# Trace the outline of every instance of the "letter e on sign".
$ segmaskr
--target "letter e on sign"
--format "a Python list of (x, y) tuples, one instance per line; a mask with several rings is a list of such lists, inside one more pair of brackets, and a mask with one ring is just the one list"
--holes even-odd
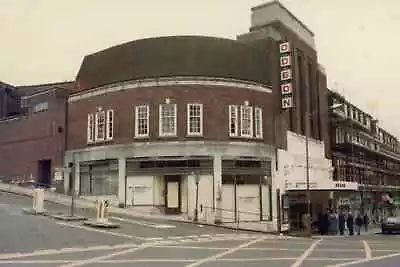
[(289, 53), (290, 51), (290, 46), (289, 42), (285, 42), (281, 43), (279, 47), (280, 53)]
[(281, 93), (282, 95), (291, 94), (292, 92), (292, 84), (290, 83), (284, 83), (286, 84), (282, 84), (281, 87)]
[(284, 81), (292, 79), (292, 73), (290, 69), (285, 69), (287, 70), (282, 70), (280, 74), (281, 81)]
[(282, 108), (285, 109), (292, 108), (293, 106), (293, 101), (292, 97), (286, 97), (282, 98)]

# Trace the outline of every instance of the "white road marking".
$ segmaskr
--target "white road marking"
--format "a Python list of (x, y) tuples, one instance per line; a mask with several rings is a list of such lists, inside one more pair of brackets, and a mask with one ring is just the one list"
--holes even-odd
[(139, 221), (135, 220), (127, 219), (119, 217), (110, 217), (111, 219), (119, 221), (128, 223), (133, 224), (149, 227), (153, 228), (164, 229), (176, 228), (176, 226), (175, 225), (161, 224), (147, 222), (143, 221)]
[(123, 245), (105, 246), (94, 246), (90, 247), (74, 248), (62, 248), (59, 250), (40, 250), (32, 252), (24, 253), (16, 253), (0, 254), (0, 260), (29, 257), (34, 256), (54, 255), (71, 253), (76, 252), (98, 251), (105, 250), (111, 250), (129, 248), (137, 247), (137, 245), (135, 244), (121, 244)]
[[(229, 247), (212, 247), (206, 246), (208, 247), (202, 246), (195, 246), (175, 245), (166, 245), (168, 246), (162, 245), (158, 245), (154, 247), (165, 248), (171, 248), (186, 249), (190, 249), (209, 250), (228, 250), (231, 248)], [(295, 251), (299, 252), (300, 251), (304, 251), (304, 249), (300, 249), (280, 248), (268, 248), (254, 247), (250, 248), (246, 247), (247, 248), (243, 248), (240, 250), (257, 251)]]
[(129, 239), (146, 240), (146, 238), (129, 235), (121, 233), (98, 229), (85, 226), (78, 225), (74, 224), (61, 222), (57, 222), (58, 225), (66, 226), (68, 227), (80, 229), (88, 231), (101, 233), (115, 236), (127, 238)]
[(290, 267), (298, 267), (302, 265), (302, 264), (313, 251), (318, 244), (323, 240), (321, 239), (319, 239), (312, 243), (310, 247), (298, 258), (297, 259)]
[(185, 238), (190, 238), (199, 237), (196, 235), (187, 235), (189, 236), (185, 236)]
[(96, 261), (97, 264), (97, 262), (102, 263), (137, 263), (169, 263), (180, 262), (185, 263), (190, 262), (194, 262), (197, 260), (195, 259), (170, 259), (166, 258), (168, 259), (135, 259), (129, 260), (131, 259), (123, 260), (125, 259), (119, 260), (108, 260)]
[(168, 239), (174, 239), (172, 240), (181, 239), (186, 238), (183, 236), (169, 236)]
[(261, 237), (259, 238), (251, 241), (240, 245), (225, 251), (217, 254), (213, 256), (202, 259), (186, 266), (187, 267), (194, 267), (208, 262), (217, 260), (217, 259), (229, 254), (233, 253), (243, 248), (248, 247), (252, 245), (265, 239), (267, 237)]
[(306, 261), (350, 261), (359, 260), (363, 258), (321, 258), (323, 257), (319, 258), (310, 257), (306, 259), (308, 260)]
[(151, 238), (146, 238), (147, 241), (157, 241), (162, 240), (165, 238), (159, 237), (153, 237)]
[(134, 252), (139, 251), (150, 247), (154, 244), (150, 243), (149, 244), (145, 244), (141, 245), (138, 247), (130, 248), (125, 250), (107, 254), (102, 256), (91, 258), (60, 266), (58, 267), (71, 267), (82, 266), (98, 262), (99, 261), (110, 259), (110, 258), (123, 255)]
[(363, 259), (355, 261), (344, 263), (334, 265), (326, 266), (329, 267), (340, 267), (349, 266), (362, 263), (372, 262), (378, 260), (385, 259), (389, 258), (396, 257), (400, 256), (400, 253), (396, 253), (394, 254), (386, 255), (384, 256), (374, 257), (370, 259)]
[(372, 257), (372, 252), (370, 247), (368, 243), (364, 240), (362, 240), (363, 246), (364, 246), (365, 254), (365, 258), (367, 259), (371, 259)]
[[(107, 263), (111, 264), (124, 263), (172, 263), (176, 262), (187, 263), (192, 263), (197, 261), (197, 259), (119, 259), (121, 260), (115, 259), (117, 260), (97, 260), (90, 263)], [(71, 264), (78, 264), (82, 261), (78, 260), (0, 260), (0, 264), (39, 264), (62, 263), (66, 263)], [(282, 257), (276, 258), (267, 257), (269, 258), (232, 258), (216, 259), (216, 261), (223, 262), (240, 262), (275, 261), (291, 261), (297, 258), (286, 257)], [(336, 258), (309, 258), (306, 260), (315, 261), (330, 261), (353, 260), (358, 258), (342, 258), (344, 259)], [(81, 265), (71, 265), (74, 266), (83, 266)]]
[(269, 257), (267, 258), (228, 258), (218, 259), (215, 261), (226, 262), (243, 262), (254, 261), (252, 262), (261, 261), (284, 261), (295, 260), (296, 258), (285, 257), (279, 258), (273, 258)]

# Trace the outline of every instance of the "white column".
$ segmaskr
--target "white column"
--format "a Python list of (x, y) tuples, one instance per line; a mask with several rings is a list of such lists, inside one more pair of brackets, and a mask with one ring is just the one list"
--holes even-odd
[(278, 201), (277, 203), (278, 198), (277, 191), (280, 187), (280, 185), (279, 180), (285, 177), (279, 177), (279, 172), (276, 171), (276, 162), (277, 160), (276, 155), (272, 158), (271, 167), (271, 172), (272, 182), (271, 180), (272, 188), (271, 193), (272, 207), (272, 211), (273, 229), (276, 230), (278, 229)]
[(75, 194), (79, 194), (80, 188), (80, 162), (74, 159), (74, 165), (73, 169), (74, 171), (74, 175), (73, 180), (74, 178), (74, 186)]
[(120, 207), (125, 207), (125, 196), (126, 192), (125, 188), (126, 178), (126, 159), (124, 158), (119, 158), (118, 161), (118, 202)]
[(221, 155), (215, 155), (213, 158), (213, 163), (214, 189), (214, 201), (216, 210), (215, 215), (215, 223), (222, 223), (222, 171), (222, 159)]

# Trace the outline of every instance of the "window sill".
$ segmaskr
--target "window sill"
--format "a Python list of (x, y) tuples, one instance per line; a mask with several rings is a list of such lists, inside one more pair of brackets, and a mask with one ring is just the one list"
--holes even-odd
[(246, 136), (229, 136), (229, 138), (234, 139), (250, 140), (262, 141), (265, 139), (262, 137)]
[(200, 138), (198, 137), (202, 138), (204, 136), (201, 134), (188, 134), (184, 137), (191, 138)]
[(175, 135), (160, 135), (157, 137), (162, 138), (176, 138), (179, 136)]
[(148, 139), (151, 137), (148, 135), (146, 136), (135, 136), (132, 138), (136, 139), (140, 139), (138, 140), (143, 139)]
[(110, 139), (106, 140), (100, 140), (91, 142), (87, 142), (87, 145), (96, 145), (100, 144), (109, 143), (113, 141), (115, 139)]

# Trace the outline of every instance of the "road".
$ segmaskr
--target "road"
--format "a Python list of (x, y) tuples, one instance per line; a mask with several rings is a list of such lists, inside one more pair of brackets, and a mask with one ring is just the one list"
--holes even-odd
[[(156, 267), (160, 266), (194, 267), (227, 266), (231, 267), (242, 266), (302, 267), (345, 266), (383, 266), (388, 267), (397, 266), (400, 259), (400, 236), (384, 236), (372, 234), (350, 237), (329, 237), (308, 239), (235, 231), (227, 229), (194, 225), (185, 223), (152, 221), (140, 219), (114, 218), (122, 226), (118, 229), (103, 230), (86, 227), (77, 221), (73, 223), (57, 221), (48, 217), (29, 215), (22, 212), (22, 208), (31, 206), (31, 201), (27, 198), (0, 192), (0, 267), (11, 266), (32, 267), (37, 266), (50, 267), (97, 266), (130, 267), (143, 266)], [(46, 204), (46, 208), (51, 212), (66, 211), (65, 207)]]

